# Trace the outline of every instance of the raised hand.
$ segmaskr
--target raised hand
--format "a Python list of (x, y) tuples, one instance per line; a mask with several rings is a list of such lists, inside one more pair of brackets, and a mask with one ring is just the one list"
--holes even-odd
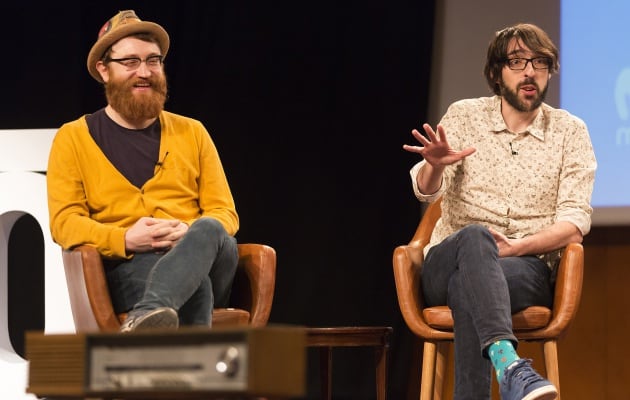
[(476, 149), (471, 147), (461, 150), (452, 149), (447, 140), (445, 131), (442, 125), (437, 124), (437, 134), (429, 124), (423, 124), (423, 128), (428, 137), (423, 136), (418, 130), (413, 129), (412, 134), (422, 146), (403, 145), (403, 149), (410, 152), (420, 154), (430, 165), (438, 167), (448, 165), (455, 163), (474, 153)]

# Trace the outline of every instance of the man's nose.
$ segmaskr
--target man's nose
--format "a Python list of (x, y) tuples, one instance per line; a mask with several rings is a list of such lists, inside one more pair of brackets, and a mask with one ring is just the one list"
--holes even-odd
[(144, 61), (141, 61), (139, 66), (137, 70), (136, 69), (136, 74), (140, 76), (148, 76), (151, 74), (151, 70), (150, 69), (146, 63), (146, 61), (142, 60)]

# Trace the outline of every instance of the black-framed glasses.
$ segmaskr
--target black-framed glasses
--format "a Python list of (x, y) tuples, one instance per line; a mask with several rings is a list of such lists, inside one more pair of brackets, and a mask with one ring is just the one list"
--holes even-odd
[(551, 63), (551, 59), (547, 57), (537, 57), (533, 58), (510, 58), (505, 60), (506, 64), (509, 69), (519, 71), (526, 70), (527, 64), (531, 62), (533, 68), (537, 70), (541, 70), (548, 69)]
[(148, 69), (156, 69), (161, 68), (164, 56), (160, 55), (153, 55), (143, 59), (136, 57), (130, 57), (114, 59), (115, 58), (106, 58), (104, 62), (115, 62), (125, 67), (128, 71), (132, 71), (138, 69), (143, 61), (146, 65)]

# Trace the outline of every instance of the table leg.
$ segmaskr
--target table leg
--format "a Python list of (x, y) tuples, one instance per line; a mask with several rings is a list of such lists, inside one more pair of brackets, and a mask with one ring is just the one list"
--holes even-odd
[(386, 392), (387, 384), (386, 386), (387, 370), (387, 346), (376, 346), (375, 349), (376, 373), (376, 400), (386, 400)]
[(320, 354), (320, 382), (321, 398), (324, 400), (332, 400), (332, 347), (321, 347), (319, 352)]

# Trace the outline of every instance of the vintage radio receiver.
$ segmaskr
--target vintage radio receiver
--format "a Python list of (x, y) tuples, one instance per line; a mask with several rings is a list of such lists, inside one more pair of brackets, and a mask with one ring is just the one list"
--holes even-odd
[(271, 326), (262, 328), (228, 329), (181, 329), (174, 331), (159, 331), (124, 333), (64, 334), (47, 335), (29, 331), (26, 336), (26, 355), (29, 362), (29, 380), (28, 391), (40, 397), (120, 397), (131, 398), (145, 396), (153, 398), (200, 398), (214, 394), (235, 394), (281, 398), (303, 396), (305, 392), (305, 371), (306, 367), (305, 334), (303, 329), (295, 327)]

